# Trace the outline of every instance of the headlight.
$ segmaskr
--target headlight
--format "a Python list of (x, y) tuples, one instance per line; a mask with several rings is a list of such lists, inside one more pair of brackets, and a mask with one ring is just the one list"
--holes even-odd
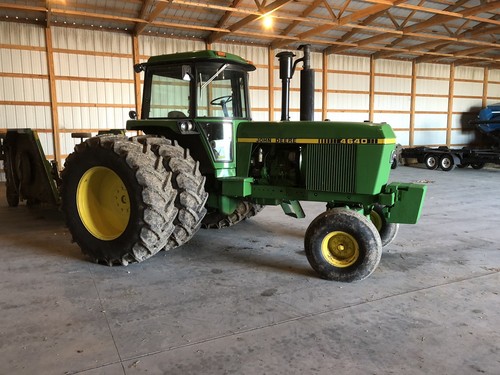
[(194, 123), (189, 120), (183, 120), (178, 122), (178, 126), (181, 133), (191, 133), (195, 131), (195, 128)]

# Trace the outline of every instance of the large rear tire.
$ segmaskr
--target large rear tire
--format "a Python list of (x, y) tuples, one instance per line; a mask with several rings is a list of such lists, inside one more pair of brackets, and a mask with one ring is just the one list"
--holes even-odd
[(162, 137), (147, 135), (135, 137), (131, 140), (142, 145), (144, 153), (151, 152), (162, 159), (164, 167), (171, 175), (172, 186), (176, 190), (177, 194), (175, 201), (175, 206), (178, 212), (174, 220), (174, 224), (175, 228), (166, 245), (165, 250), (173, 249), (189, 241), (200, 228), (202, 220), (206, 213), (205, 205), (208, 195), (204, 188), (205, 182), (205, 177), (200, 173), (199, 166), (199, 162), (194, 160), (189, 153), (189, 149), (181, 147), (176, 141), (173, 142)]
[(79, 245), (83, 253), (95, 261), (109, 265), (119, 264), (124, 265), (133, 262), (140, 262), (150, 257), (165, 247), (170, 236), (174, 229), (173, 219), (177, 213), (174, 203), (175, 193), (170, 180), (171, 176), (152, 155), (144, 153), (141, 145), (129, 141), (126, 137), (106, 135), (91, 138), (76, 146), (74, 152), (68, 156), (62, 175), (63, 184), (61, 189), (62, 207), (66, 217), (66, 222), (75, 242)]
[(343, 208), (334, 208), (319, 215), (307, 228), (304, 241), (306, 256), (313, 269), (324, 279), (346, 282), (358, 281), (366, 278), (376, 269), (380, 261), (382, 252), (382, 243), (376, 228), (367, 218), (357, 212)]
[(217, 210), (209, 211), (204, 218), (202, 222), (202, 227), (205, 229), (219, 229), (231, 226), (254, 216), (262, 210), (263, 206), (249, 202), (245, 201), (240, 201), (237, 208), (233, 213), (229, 214), (224, 214)]

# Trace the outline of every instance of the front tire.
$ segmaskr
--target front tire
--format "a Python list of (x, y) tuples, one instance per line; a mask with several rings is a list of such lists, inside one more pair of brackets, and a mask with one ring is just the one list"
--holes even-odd
[(66, 222), (75, 242), (79, 245), (83, 253), (95, 261), (109, 265), (119, 264), (124, 265), (145, 260), (164, 248), (170, 235), (174, 231), (173, 218), (177, 212), (174, 206), (175, 193), (170, 182), (170, 174), (150, 155), (143, 153), (140, 145), (132, 143), (125, 136), (96, 136), (75, 147), (75, 152), (68, 156), (62, 175), (63, 181), (61, 191), (62, 209), (66, 217)]
[(382, 252), (382, 245), (380, 237), (374, 225), (362, 215), (354, 211), (343, 208), (334, 208), (319, 215), (310, 225), (306, 231), (305, 238), (305, 251), (309, 262), (314, 270), (324, 279), (346, 282), (358, 281), (367, 278), (377, 267), (380, 261)]
[(382, 248), (388, 245), (396, 238), (399, 228), (399, 224), (395, 223), (388, 223), (383, 213), (383, 208), (380, 204), (375, 204), (372, 211), (370, 213), (370, 219), (378, 231), (381, 238), (382, 244)]

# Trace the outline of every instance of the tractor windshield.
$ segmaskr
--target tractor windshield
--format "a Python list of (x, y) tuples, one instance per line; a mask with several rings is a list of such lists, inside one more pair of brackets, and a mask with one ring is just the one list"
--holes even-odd
[(196, 68), (197, 80), (197, 117), (205, 117), (244, 118), (248, 118), (245, 84), (246, 76), (246, 72), (232, 68), (230, 64), (210, 63), (198, 64)]

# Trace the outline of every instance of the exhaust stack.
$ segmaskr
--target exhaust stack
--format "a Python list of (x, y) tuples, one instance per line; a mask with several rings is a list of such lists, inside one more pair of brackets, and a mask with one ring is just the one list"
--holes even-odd
[(280, 66), (280, 78), (282, 81), (282, 94), (281, 117), (281, 121), (289, 121), (290, 119), (289, 113), (290, 101), (290, 81), (295, 71), (297, 64), (302, 61), (303, 63), (303, 68), (301, 72), (300, 103), (300, 121), (314, 121), (314, 71), (310, 65), (310, 44), (299, 46), (299, 49), (303, 49), (304, 53), (303, 57), (292, 62), (295, 54), (289, 51), (284, 51), (277, 54), (276, 57), (278, 57)]

